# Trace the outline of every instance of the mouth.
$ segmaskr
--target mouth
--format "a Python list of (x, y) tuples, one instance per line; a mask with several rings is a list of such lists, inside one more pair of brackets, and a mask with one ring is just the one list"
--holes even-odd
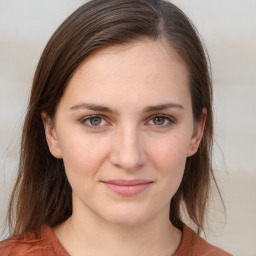
[(121, 195), (128, 196), (136, 195), (147, 189), (147, 188), (153, 184), (153, 182), (148, 180), (137, 179), (135, 180), (114, 180), (102, 181), (102, 182), (107, 188), (116, 193)]

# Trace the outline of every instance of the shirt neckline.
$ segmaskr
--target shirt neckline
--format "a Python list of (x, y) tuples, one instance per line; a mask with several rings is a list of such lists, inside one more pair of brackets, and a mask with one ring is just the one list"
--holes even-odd
[[(52, 228), (49, 226), (44, 226), (42, 230), (42, 239), (48, 240), (50, 242), (51, 246), (55, 252), (62, 256), (71, 256), (66, 250), (54, 233)], [(183, 228), (182, 232), (182, 236), (181, 241), (178, 247), (174, 253), (173, 256), (180, 256), (185, 255), (186, 246), (188, 243), (188, 241), (192, 239), (193, 235), (193, 230), (188, 227), (189, 226), (184, 225)]]

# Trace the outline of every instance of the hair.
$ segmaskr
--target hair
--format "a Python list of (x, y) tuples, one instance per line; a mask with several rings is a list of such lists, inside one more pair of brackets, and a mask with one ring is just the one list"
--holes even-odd
[(213, 135), (212, 86), (207, 55), (196, 30), (186, 15), (172, 3), (161, 0), (92, 0), (81, 6), (66, 19), (52, 36), (42, 54), (35, 73), (28, 107), (23, 129), (18, 175), (10, 201), (8, 215), (9, 228), (13, 235), (39, 229), (44, 225), (55, 226), (63, 222), (72, 215), (72, 190), (66, 176), (63, 160), (54, 158), (49, 151), (41, 118), (42, 111), (53, 119), (58, 104), (70, 79), (83, 60), (95, 50), (111, 45), (119, 45), (147, 38), (154, 41), (163, 41), (171, 46), (177, 52), (188, 68), (192, 103), (193, 116), (196, 121), (200, 120), (203, 108), (207, 108), (207, 116), (204, 133), (197, 153), (187, 159), (183, 178), (177, 191), (171, 200), (170, 215), (170, 220), (177, 228), (182, 228), (184, 221), (184, 211), (195, 226), (198, 233), (204, 230), (206, 210), (212, 179), (217, 186), (214, 176), (211, 163)]

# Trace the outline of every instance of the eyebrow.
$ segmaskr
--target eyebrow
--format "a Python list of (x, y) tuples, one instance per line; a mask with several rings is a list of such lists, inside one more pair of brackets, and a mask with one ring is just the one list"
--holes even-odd
[(143, 109), (143, 113), (153, 112), (154, 111), (159, 111), (168, 109), (172, 108), (183, 109), (185, 108), (181, 105), (176, 103), (167, 103), (165, 104), (156, 105), (152, 106), (149, 106)]
[(87, 103), (80, 103), (82, 104), (78, 104), (71, 107), (70, 110), (86, 109), (89, 110), (104, 112), (109, 113), (113, 113), (117, 114), (117, 111), (114, 110), (106, 106), (93, 104)]
[[(118, 111), (103, 105), (99, 105), (87, 103), (80, 103), (82, 104), (78, 104), (71, 107), (70, 110), (86, 109), (88, 110), (97, 111), (115, 114), (118, 114)], [(167, 104), (163, 104), (151, 106), (147, 106), (147, 107), (143, 109), (142, 113), (147, 113), (151, 112), (158, 111), (166, 110), (171, 108), (175, 108), (183, 110), (185, 108), (181, 105), (176, 103), (165, 103)]]

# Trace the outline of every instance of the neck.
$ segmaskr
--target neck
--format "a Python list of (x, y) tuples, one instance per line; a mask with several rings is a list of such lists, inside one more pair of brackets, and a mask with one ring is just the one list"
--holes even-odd
[(146, 256), (153, 256), (157, 255), (170, 256), (176, 251), (181, 240), (181, 231), (174, 227), (169, 220), (168, 214), (165, 213), (166, 216), (158, 216), (146, 222), (135, 225), (123, 225), (110, 223), (101, 219), (93, 217), (89, 215), (82, 217), (75, 213), (80, 211), (74, 211), (74, 213), (69, 219), (54, 229), (55, 234), (68, 252), (72, 255), (81, 256), (94, 255), (96, 256), (104, 254), (105, 255), (120, 256), (118, 255), (127, 256), (135, 255)]

